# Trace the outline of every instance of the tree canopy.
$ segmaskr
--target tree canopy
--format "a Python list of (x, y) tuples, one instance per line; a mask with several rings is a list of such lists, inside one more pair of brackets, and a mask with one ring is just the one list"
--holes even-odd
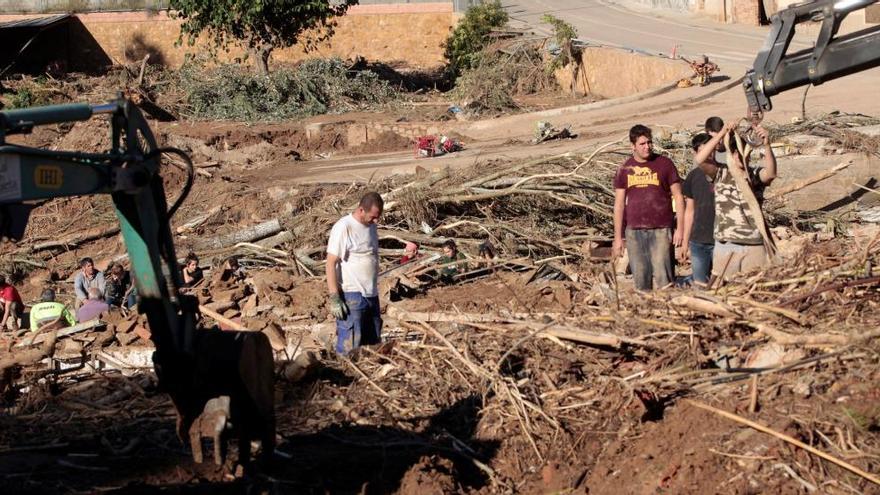
[(357, 0), (169, 0), (176, 17), (182, 19), (181, 39), (185, 38), (193, 45), (199, 36), (205, 34), (220, 48), (229, 49), (230, 45), (241, 43), (254, 59), (255, 66), (261, 73), (268, 73), (268, 59), (275, 48), (289, 47), (301, 41), (300, 37), (305, 31), (315, 28), (326, 28), (322, 34), (306, 40), (308, 50), (316, 43), (325, 40), (332, 34), (333, 18), (345, 13), (350, 6), (357, 4)]

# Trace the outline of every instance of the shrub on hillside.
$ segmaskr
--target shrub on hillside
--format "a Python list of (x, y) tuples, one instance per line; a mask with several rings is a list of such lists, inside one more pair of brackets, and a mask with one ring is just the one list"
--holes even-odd
[(450, 34), (445, 43), (445, 57), (449, 63), (448, 68), (453, 77), (457, 77), (463, 71), (476, 66), (482, 51), (491, 41), (488, 36), (492, 31), (505, 25), (509, 18), (498, 0), (493, 0), (482, 4), (473, 6), (468, 9), (465, 15)]
[(281, 119), (370, 108), (387, 103), (395, 98), (395, 91), (375, 73), (368, 71), (351, 71), (341, 59), (315, 59), (305, 61), (292, 68), (280, 68), (267, 75), (259, 75), (238, 64), (224, 64), (210, 69), (200, 62), (190, 62), (180, 69), (180, 83), (186, 106), (183, 113), (190, 117), (200, 119), (223, 119), (252, 121)]

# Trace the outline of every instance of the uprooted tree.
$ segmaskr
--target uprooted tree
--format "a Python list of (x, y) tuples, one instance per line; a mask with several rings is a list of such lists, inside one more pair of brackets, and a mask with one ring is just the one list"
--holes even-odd
[(306, 49), (313, 48), (315, 44), (324, 41), (332, 34), (333, 18), (344, 14), (351, 5), (357, 4), (359, 0), (274, 0), (270, 2), (260, 2), (245, 0), (170, 0), (170, 7), (175, 11), (174, 15), (182, 20), (180, 38), (186, 38), (191, 46), (201, 34), (207, 34), (217, 46), (228, 50), (235, 43), (243, 44), (258, 71), (263, 74), (268, 74), (268, 61), (273, 49), (288, 47), (298, 43), (303, 33), (316, 28), (324, 29), (305, 39)]

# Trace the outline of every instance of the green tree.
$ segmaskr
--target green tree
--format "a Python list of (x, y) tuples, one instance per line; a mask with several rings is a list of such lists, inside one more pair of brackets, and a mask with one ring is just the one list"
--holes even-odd
[(315, 28), (325, 28), (323, 34), (307, 41), (307, 50), (332, 35), (333, 18), (345, 13), (349, 6), (357, 4), (357, 0), (169, 0), (175, 16), (183, 20), (181, 27), (181, 39), (186, 38), (191, 46), (203, 32), (212, 39), (217, 47), (228, 49), (231, 44), (243, 43), (257, 70), (263, 74), (268, 74), (268, 61), (273, 49), (295, 45), (304, 31)]
[(481, 52), (488, 44), (490, 40), (488, 36), (493, 30), (505, 25), (509, 18), (498, 0), (493, 0), (469, 8), (464, 17), (451, 32), (445, 44), (445, 57), (449, 63), (449, 71), (456, 77), (464, 70), (476, 66)]

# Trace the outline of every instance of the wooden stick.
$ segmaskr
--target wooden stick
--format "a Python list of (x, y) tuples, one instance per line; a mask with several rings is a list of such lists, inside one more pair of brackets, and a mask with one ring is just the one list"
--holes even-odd
[(765, 199), (771, 199), (780, 198), (786, 195), (804, 188), (831, 177), (841, 170), (846, 168), (853, 162), (849, 161), (838, 164), (838, 165), (829, 170), (820, 173), (805, 179), (775, 190), (765, 196)]
[(779, 306), (787, 306), (792, 304), (812, 297), (823, 292), (833, 290), (837, 290), (842, 288), (853, 287), (864, 285), (870, 285), (880, 283), (880, 276), (852, 280), (836, 283), (827, 284), (816, 288), (803, 294), (785, 299), (779, 303)]
[(796, 311), (786, 309), (777, 307), (763, 303), (758, 302), (747, 298), (731, 296), (729, 300), (736, 303), (747, 304), (756, 308), (760, 309), (783, 316), (801, 325), (806, 325), (806, 319), (803, 315)]
[(778, 432), (770, 428), (737, 415), (693, 400), (685, 400), (685, 402), (698, 408), (706, 410), (775, 437), (788, 443), (803, 449), (825, 460), (837, 465), (874, 483), (880, 486), (880, 478), (873, 475), (862, 470), (857, 467), (823, 452), (792, 437)]
[(380, 387), (361, 370), (351, 360), (341, 354), (336, 357), (350, 367), (373, 388), (375, 389), (383, 396), (390, 399), (391, 395)]
[[(748, 176), (748, 172), (750, 148), (744, 148), (740, 136), (734, 133), (735, 138), (739, 149), (744, 151), (742, 157), (742, 162), (746, 170), (739, 169), (733, 162), (733, 153), (728, 151), (728, 161), (727, 168), (734, 180), (736, 186), (740, 193), (741, 197), (746, 204), (748, 212), (762, 237), (766, 248), (768, 257), (772, 258), (776, 253), (776, 247), (772, 237), (767, 228), (767, 224), (760, 205), (749, 182)], [(727, 150), (731, 149), (730, 133), (726, 137)]]
[(757, 411), (758, 391), (758, 385), (757, 381), (758, 375), (753, 373), (751, 380), (751, 387), (749, 407), (749, 412), (753, 414)]
[(673, 305), (680, 306), (698, 312), (724, 317), (738, 317), (739, 315), (735, 308), (725, 304), (691, 296), (677, 296), (671, 301)]
[(825, 333), (820, 334), (800, 335), (796, 335), (774, 329), (765, 324), (757, 324), (753, 326), (761, 333), (768, 336), (775, 342), (782, 345), (846, 345), (871, 340), (880, 336), (880, 328), (858, 335), (851, 336)]
[(219, 313), (203, 305), (199, 305), (199, 311), (204, 314), (210, 317), (219, 323), (221, 323), (235, 331), (250, 332), (256, 332), (247, 328), (235, 321), (225, 317)]

